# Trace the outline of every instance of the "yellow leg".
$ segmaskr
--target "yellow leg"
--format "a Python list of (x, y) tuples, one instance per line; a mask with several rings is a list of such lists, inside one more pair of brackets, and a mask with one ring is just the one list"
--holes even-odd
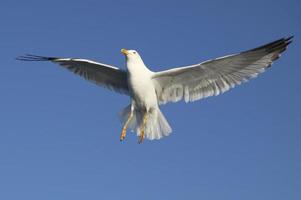
[(131, 111), (129, 116), (122, 129), (122, 131), (120, 137), (120, 141), (123, 141), (125, 139), (126, 135), (126, 133), (127, 127), (129, 123), (133, 116), (133, 111)]
[(145, 113), (143, 119), (142, 127), (140, 127), (140, 134), (138, 143), (141, 144), (143, 141), (145, 137), (145, 128), (147, 121), (147, 113)]

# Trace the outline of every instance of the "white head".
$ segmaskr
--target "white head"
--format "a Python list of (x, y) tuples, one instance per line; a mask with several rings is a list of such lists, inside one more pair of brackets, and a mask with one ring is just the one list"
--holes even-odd
[(140, 57), (139, 53), (135, 50), (131, 50), (121, 49), (121, 53), (125, 55), (126, 57), (127, 62), (130, 63), (136, 63), (136, 64), (140, 63), (144, 64), (141, 57)]
[(142, 59), (139, 54), (136, 50), (131, 50), (121, 49), (121, 53), (125, 55), (126, 59), (126, 65), (129, 72), (130, 73), (136, 73), (142, 70), (143, 71), (150, 71), (145, 65)]

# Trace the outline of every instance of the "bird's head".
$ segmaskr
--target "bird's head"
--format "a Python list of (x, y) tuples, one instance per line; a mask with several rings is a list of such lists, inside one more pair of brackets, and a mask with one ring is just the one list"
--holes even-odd
[(140, 60), (141, 58), (139, 54), (136, 50), (128, 50), (123, 48), (122, 50), (121, 48), (121, 53), (125, 55), (127, 59), (136, 60)]
[(144, 68), (146, 68), (144, 63), (138, 52), (135, 50), (131, 50), (121, 49), (121, 53), (125, 55), (127, 64), (127, 68), (130, 70), (133, 69), (137, 69), (137, 66), (144, 66)]

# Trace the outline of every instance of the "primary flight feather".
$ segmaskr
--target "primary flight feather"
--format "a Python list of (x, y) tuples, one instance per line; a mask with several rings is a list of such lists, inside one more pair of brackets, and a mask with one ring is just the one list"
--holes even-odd
[(216, 96), (252, 78), (265, 71), (280, 55), (292, 41), (292, 37), (280, 39), (265, 45), (247, 51), (210, 60), (193, 65), (175, 68), (169, 70), (158, 72), (150, 71), (145, 65), (142, 59), (137, 51), (122, 49), (121, 52), (125, 55), (127, 69), (126, 71), (113, 66), (84, 59), (48, 57), (32, 55), (19, 56), (17, 60), (28, 61), (49, 61), (56, 63), (91, 82), (117, 92), (131, 96), (131, 103), (122, 111), (120, 115), (123, 122), (123, 126), (120, 137), (120, 141), (125, 138), (127, 128), (136, 131), (140, 144), (146, 138), (151, 140), (155, 139), (159, 139), (170, 134), (172, 130), (164, 116), (161, 112), (158, 106), (170, 102), (176, 102), (183, 99), (186, 102), (196, 101), (211, 96)]

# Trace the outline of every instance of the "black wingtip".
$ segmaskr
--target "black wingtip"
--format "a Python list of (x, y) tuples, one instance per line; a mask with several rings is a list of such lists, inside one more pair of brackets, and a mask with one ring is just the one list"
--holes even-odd
[(51, 61), (56, 59), (58, 58), (53, 57), (49, 57), (34, 55), (30, 54), (26, 54), (23, 56), (19, 56), (15, 58), (16, 60), (25, 61)]
[(281, 53), (286, 50), (288, 45), (291, 43), (292, 43), (292, 39), (294, 38), (293, 34), (292, 36), (284, 37), (282, 38), (269, 43), (253, 49), (248, 51), (254, 51), (263, 50), (267, 52), (268, 53), (276, 52)]
[(294, 35), (290, 35), (292, 36), (287, 37), (286, 40), (289, 41), (293, 39), (294, 37)]
[(293, 42), (294, 35), (292, 35), (284, 39), (285, 43), (288, 45)]

